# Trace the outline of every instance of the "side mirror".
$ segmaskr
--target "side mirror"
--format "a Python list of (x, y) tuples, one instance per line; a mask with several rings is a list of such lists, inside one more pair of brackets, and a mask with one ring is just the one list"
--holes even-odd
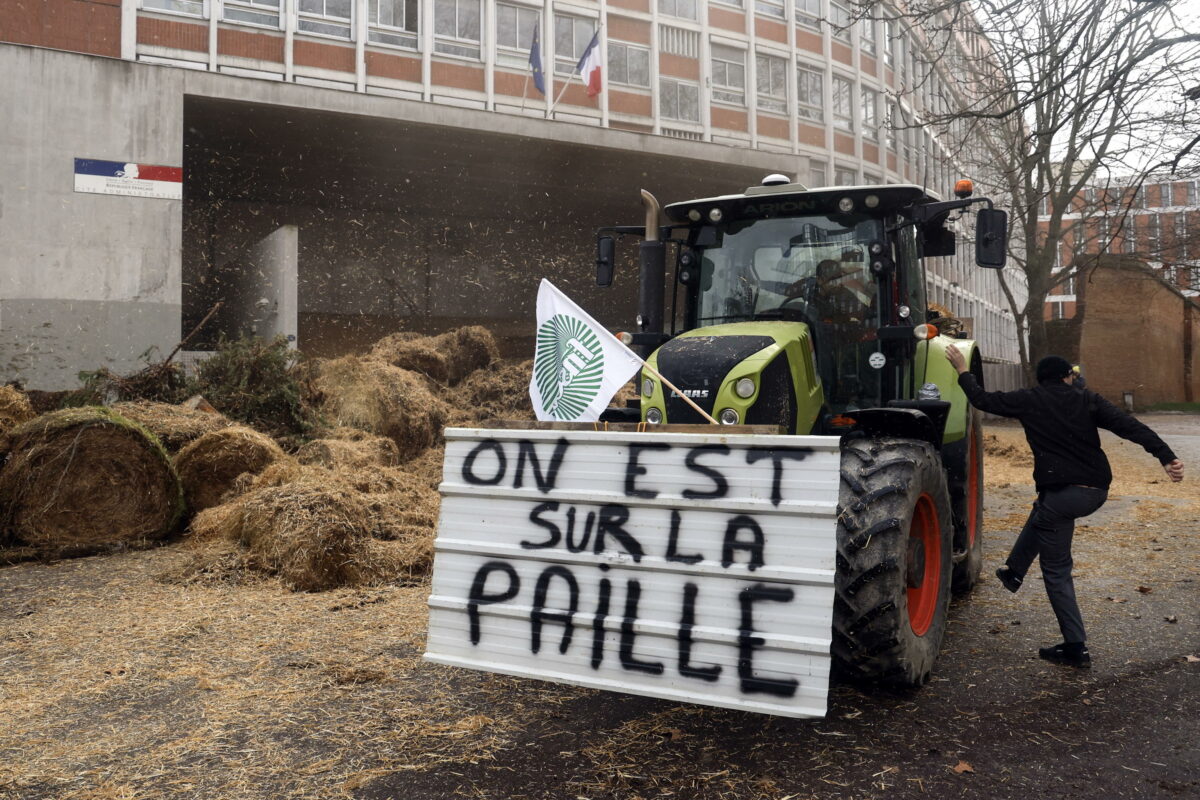
[(976, 261), (979, 266), (988, 268), (1001, 269), (1005, 266), (1008, 239), (1007, 220), (1007, 212), (1003, 210), (984, 208), (977, 211), (976, 228)]
[(596, 275), (596, 282), (598, 287), (608, 287), (612, 285), (614, 272), (615, 242), (613, 236), (599, 236), (597, 240)]

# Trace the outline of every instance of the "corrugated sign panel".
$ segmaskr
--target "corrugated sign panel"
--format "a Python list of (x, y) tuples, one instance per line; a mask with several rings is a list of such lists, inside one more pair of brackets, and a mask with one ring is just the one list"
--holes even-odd
[(431, 596), (427, 659), (440, 663), (674, 700), (796, 717), (825, 715), (829, 676), (839, 458), (837, 437), (448, 429), (442, 492), (443, 496)]

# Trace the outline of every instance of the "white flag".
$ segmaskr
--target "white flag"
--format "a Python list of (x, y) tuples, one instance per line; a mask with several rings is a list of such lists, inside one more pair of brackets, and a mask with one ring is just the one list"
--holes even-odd
[(530, 391), (533, 406), (539, 421), (596, 421), (618, 390), (644, 365), (641, 359), (544, 278), (539, 287), (537, 303), (537, 337)]

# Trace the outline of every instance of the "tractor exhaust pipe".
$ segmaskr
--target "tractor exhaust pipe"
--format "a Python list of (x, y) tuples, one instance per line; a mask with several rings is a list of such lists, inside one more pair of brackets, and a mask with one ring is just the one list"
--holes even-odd
[[(641, 195), (645, 208), (645, 237), (639, 248), (640, 273), (638, 315), (638, 329), (644, 333), (662, 333), (663, 328), (666, 244), (659, 239), (659, 221), (661, 210), (660, 204), (650, 192), (641, 189)], [(648, 345), (640, 355), (647, 358), (654, 348)]]

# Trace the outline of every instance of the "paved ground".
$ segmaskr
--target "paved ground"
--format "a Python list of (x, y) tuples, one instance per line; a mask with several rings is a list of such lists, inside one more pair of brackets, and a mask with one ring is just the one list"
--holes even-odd
[[(1037, 577), (1014, 597), (989, 580), (956, 606), (933, 682), (917, 693), (883, 694), (836, 685), (826, 720), (795, 721), (654, 701), (437, 667), (422, 663), (425, 586), (306, 595), (287, 594), (271, 583), (180, 586), (155, 578), (179, 559), (178, 548), (0, 570), (0, 798), (452, 798), (911, 798), (922, 797), (1051, 798), (1200, 797), (1200, 560), (1197, 555), (1200, 508), (1194, 487), (1200, 468), (1200, 416), (1147, 417), (1190, 465), (1189, 484), (1169, 486), (1151, 459), (1114, 441), (1106, 445), (1121, 476), (1111, 502), (1078, 532), (1076, 551), (1078, 585), (1096, 664), (1087, 674), (1055, 667), (1035, 658), (1036, 646), (1058, 640), (1053, 620)], [(1027, 484), (997, 479), (995, 469), (988, 495), (986, 573), (1000, 561), (1031, 500)], [(1012, 429), (992, 428), (1005, 442), (1017, 439)]]

